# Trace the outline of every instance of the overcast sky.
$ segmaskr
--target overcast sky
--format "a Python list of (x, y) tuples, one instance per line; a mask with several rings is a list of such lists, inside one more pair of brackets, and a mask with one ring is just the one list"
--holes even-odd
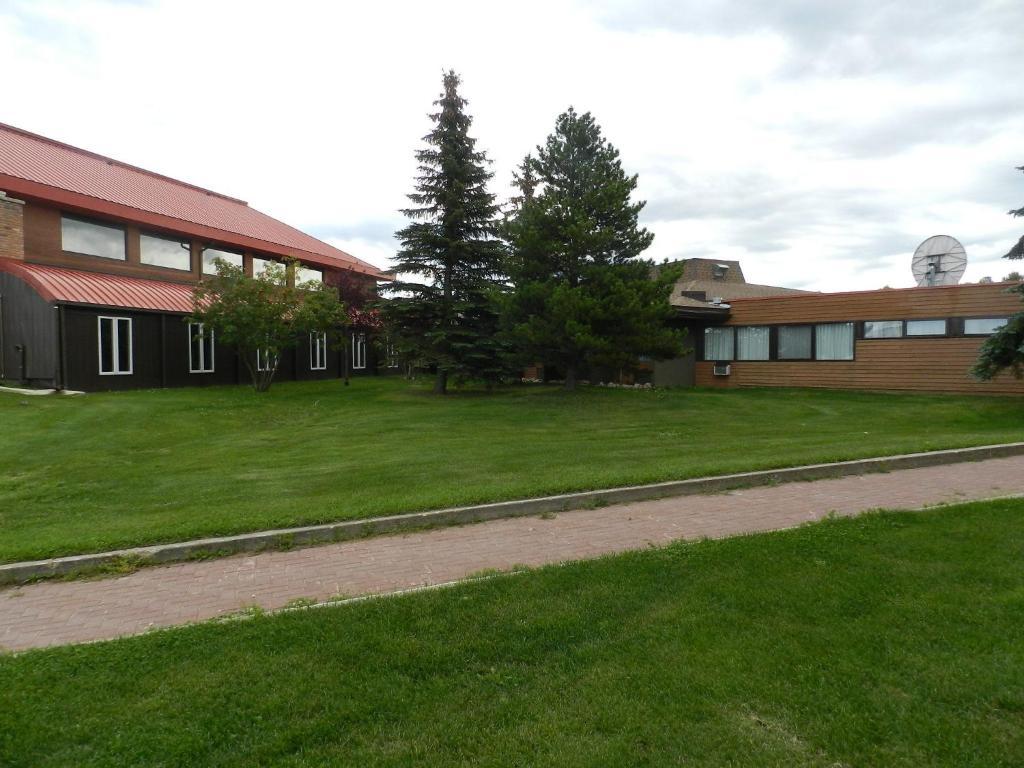
[(695, 256), (740, 259), (749, 281), (826, 290), (911, 286), (910, 259), (916, 245), (931, 234), (950, 234), (964, 242), (970, 261), (965, 279), (1000, 278), (1017, 265), (998, 259), (1021, 236), (1024, 224), (1005, 212), (1024, 203), (1024, 138), (1024, 1), (846, 0), (839, 2), (608, 1), (344, 3), (193, 0), (80, 0), (73, 2), (0, 0), (1, 121), (250, 201), (253, 206), (379, 265), (388, 266), (415, 167), (412, 154), (430, 125), (427, 114), (447, 67), (460, 72), (479, 144), (493, 160), (494, 192), (506, 199), (512, 168), (552, 130), (556, 116), (569, 105), (594, 114), (630, 172), (639, 173), (639, 197), (648, 201), (641, 220), (657, 235), (648, 255), (657, 260)]

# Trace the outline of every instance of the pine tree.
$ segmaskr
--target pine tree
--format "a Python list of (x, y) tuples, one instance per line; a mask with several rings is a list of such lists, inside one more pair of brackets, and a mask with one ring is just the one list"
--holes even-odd
[(495, 294), (502, 269), (503, 244), (496, 238), (498, 207), (486, 184), (492, 177), (485, 153), (476, 149), (476, 140), (468, 135), (472, 120), (465, 112), (466, 101), (458, 93), (460, 78), (451, 70), (443, 76), (443, 93), (435, 103), (439, 110), (430, 116), (436, 126), (424, 139), (427, 146), (415, 153), (419, 165), (415, 192), (408, 196), (414, 205), (402, 212), (412, 221), (395, 235), (402, 242), (394, 270), (401, 276), (419, 276), (420, 281), (402, 279), (387, 288), (395, 297), (386, 304), (386, 315), (407, 348), (408, 356), (437, 369), (435, 392), (445, 393), (450, 375), (491, 379), (501, 367), (502, 343), (496, 332), (498, 321)]
[[(972, 371), (975, 377), (981, 380), (990, 380), (1003, 371), (1008, 370), (1017, 378), (1024, 378), (1024, 310), (1008, 318), (1007, 323), (986, 340), (979, 352), (979, 357)], [(1009, 259), (1024, 259), (1024, 235), (1003, 257)], [(1024, 283), (1012, 287), (1007, 290), (1019, 294), (1024, 301)], [(1015, 217), (1024, 217), (1024, 207), (1017, 209), (1011, 209), (1008, 214)], [(1024, 165), (1016, 168), (1024, 173)]]
[(638, 179), (623, 172), (618, 150), (603, 137), (600, 128), (589, 113), (579, 115), (571, 108), (557, 119), (555, 131), (533, 157), (527, 156), (514, 178), (522, 194), (514, 200), (513, 210), (504, 230), (512, 248), (514, 293), (510, 304), (513, 333), (526, 356), (564, 371), (566, 389), (573, 389), (582, 370), (592, 366), (623, 367), (635, 362), (638, 356), (664, 357), (682, 354), (682, 336), (666, 326), (670, 311), (667, 299), (676, 276), (670, 269), (652, 277), (652, 262), (638, 258), (653, 240), (653, 235), (637, 223), (644, 202), (630, 202)]

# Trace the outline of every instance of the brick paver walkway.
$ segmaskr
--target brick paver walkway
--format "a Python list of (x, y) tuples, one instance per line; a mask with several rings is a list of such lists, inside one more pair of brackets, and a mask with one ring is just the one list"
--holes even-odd
[(912, 509), (938, 503), (1024, 494), (1024, 456), (743, 490), (723, 494), (665, 499), (561, 513), (553, 518), (515, 518), (411, 534), (373, 538), (304, 549), (150, 568), (122, 577), (94, 581), (48, 582), (0, 590), (0, 648), (15, 650), (104, 639), (182, 623), (203, 620), (254, 605), (273, 611), (298, 598), (324, 600), (338, 596), (389, 592), (456, 580), (485, 569), (504, 569), (592, 557), (682, 539), (723, 536), (782, 528), (821, 518), (831, 512), (844, 516), (875, 508)]

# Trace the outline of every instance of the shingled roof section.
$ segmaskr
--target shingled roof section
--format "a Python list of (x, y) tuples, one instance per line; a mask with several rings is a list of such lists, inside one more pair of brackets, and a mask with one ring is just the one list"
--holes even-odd
[(381, 279), (390, 279), (374, 266), (250, 207), (245, 202), (10, 126), (0, 123), (0, 188), (17, 196), (44, 201), (81, 211), (102, 214), (173, 230), (222, 245), (242, 247), (273, 255), (293, 257), (314, 265), (346, 269)]

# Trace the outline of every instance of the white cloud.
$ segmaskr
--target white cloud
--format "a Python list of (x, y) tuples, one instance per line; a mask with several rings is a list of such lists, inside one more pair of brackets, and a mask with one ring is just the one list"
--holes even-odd
[(0, 13), (0, 46), (20, 76), (5, 79), (3, 121), (251, 201), (253, 206), (318, 235), (373, 263), (386, 267), (415, 169), (414, 156), (445, 67), (461, 72), (477, 138), (494, 161), (495, 191), (506, 196), (512, 167), (550, 132), (556, 115), (570, 104), (593, 112), (631, 170), (640, 173), (640, 194), (650, 202), (645, 222), (656, 234), (652, 258), (700, 255), (742, 259), (748, 280), (825, 289), (910, 285), (909, 257), (917, 243), (938, 231), (960, 237), (972, 261), (966, 279), (1004, 275), (1013, 265), (998, 260), (1022, 229), (1003, 212), (1024, 202), (1024, 178), (1011, 168), (1024, 162), (1024, 105), (1008, 72), (1019, 71), (1024, 55), (1012, 36), (1024, 20), (1018, 2), (946, 3), (940, 7), (887, 10), (868, 3), (832, 8), (817, 3), (781, 2), (771, 8), (724, 2), (579, 3), (561, 0), (496, 5), (470, 2), (345, 4), (170, 0), (137, 3), (83, 0), (74, 2), (16, 2)]

